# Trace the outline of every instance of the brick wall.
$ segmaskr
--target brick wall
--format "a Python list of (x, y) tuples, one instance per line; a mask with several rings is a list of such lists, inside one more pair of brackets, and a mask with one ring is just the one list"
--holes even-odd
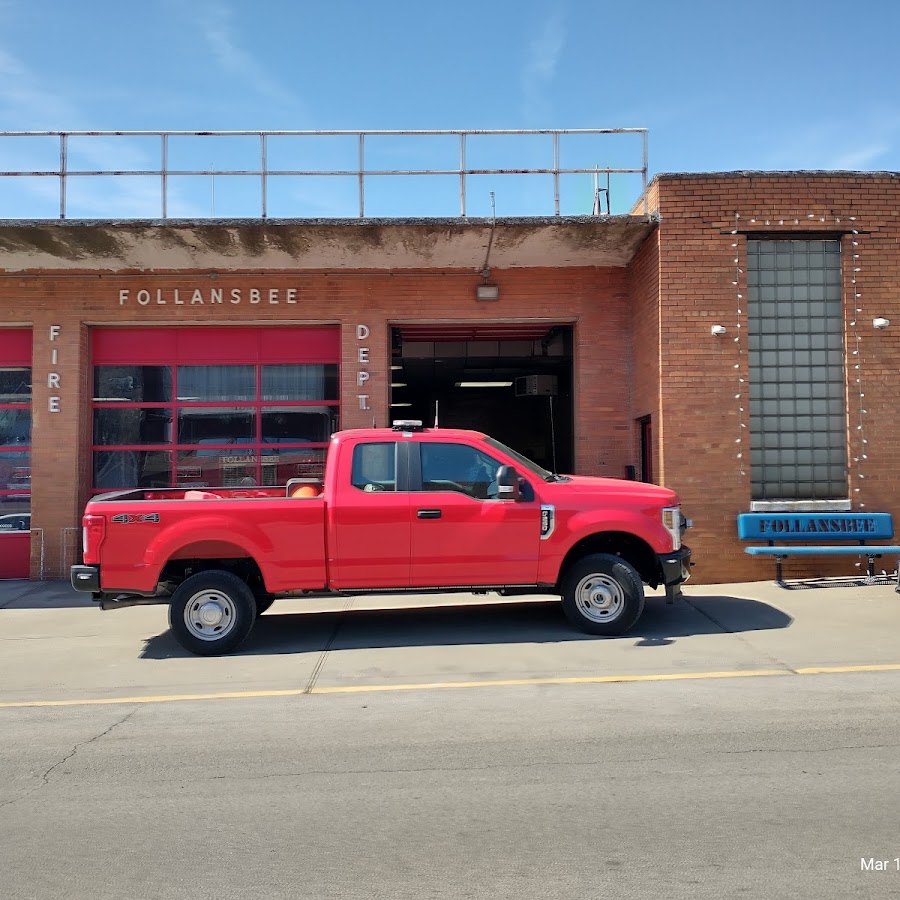
[[(635, 464), (630, 391), (632, 376), (628, 279), (624, 268), (494, 269), (491, 279), (500, 286), (500, 300), (486, 303), (475, 300), (473, 273), (450, 270), (412, 271), (218, 275), (215, 280), (196, 272), (158, 274), (42, 273), (0, 278), (0, 322), (34, 322), (34, 334), (33, 539), (32, 577), (63, 577), (77, 554), (76, 531), (90, 482), (90, 387), (89, 332), (92, 325), (217, 325), (340, 324), (342, 333), (342, 427), (384, 426), (390, 421), (390, 325), (405, 322), (470, 322), (543, 320), (574, 325), (575, 383), (575, 469), (582, 473), (621, 476), (626, 464)], [(212, 287), (223, 290), (226, 299), (235, 287), (242, 291), (241, 304), (189, 303), (194, 288), (207, 297)], [(47, 388), (50, 372), (60, 374), (60, 391)], [(48, 397), (60, 395), (60, 412), (50, 414)], [(149, 289), (151, 300), (146, 306), (137, 303), (137, 291)], [(296, 304), (285, 303), (288, 287), (298, 289)], [(248, 303), (250, 289), (260, 290), (259, 303)], [(362, 410), (357, 395), (367, 393), (369, 409)], [(370, 375), (363, 388), (357, 382), (361, 369)], [(370, 329), (364, 340), (357, 338), (359, 324)], [(269, 289), (278, 289), (278, 303), (269, 303)], [(59, 326), (59, 335), (51, 342), (49, 325)], [(360, 363), (359, 349), (366, 348), (367, 363)], [(57, 349), (57, 363), (52, 363), (51, 350)], [(173, 303), (176, 287), (182, 304)]]
[[(738, 416), (747, 424), (747, 397), (745, 234), (749, 232), (786, 237), (811, 233), (843, 237), (844, 305), (846, 315), (850, 470), (849, 489), (854, 509), (891, 512), (900, 524), (900, 432), (895, 423), (898, 380), (900, 376), (900, 263), (900, 179), (890, 174), (859, 175), (757, 174), (661, 176), (658, 181), (660, 226), (661, 392), (665, 431), (660, 444), (666, 484), (678, 491), (696, 527), (689, 537), (696, 557), (695, 578), (700, 583), (767, 579), (773, 577), (773, 561), (748, 557), (736, 537), (735, 515), (750, 509), (751, 491), (748, 475), (741, 476), (737, 448), (744, 449), (745, 471), (749, 473), (749, 441)], [(854, 559), (787, 560), (784, 577), (857, 573)], [(855, 378), (858, 371), (865, 397), (862, 434), (856, 429), (860, 404)], [(860, 337), (859, 371), (855, 368), (853, 320)], [(891, 319), (891, 328), (874, 330), (872, 320), (879, 315)], [(727, 336), (716, 338), (709, 333), (713, 323), (727, 326)], [(862, 312), (856, 315), (852, 279), (855, 273)], [(895, 558), (884, 558), (881, 567), (890, 570), (897, 564)], [(867, 447), (868, 459), (853, 463)], [(736, 278), (735, 258), (743, 272)], [(743, 444), (734, 443), (743, 430)], [(846, 235), (854, 227), (860, 236)]]
[[(631, 388), (631, 421), (650, 415), (655, 440), (652, 448), (654, 481), (665, 484), (665, 472), (662, 465), (663, 460), (659, 451), (663, 438), (665, 421), (660, 407), (659, 374), (660, 361), (659, 248), (659, 235), (656, 231), (642, 244), (629, 268), (632, 327), (632, 350), (634, 366)], [(636, 460), (640, 459), (639, 429), (635, 425), (633, 429), (634, 455)]]
[[(850, 493), (855, 508), (889, 511), (900, 521), (900, 432), (894, 424), (900, 360), (900, 222), (900, 179), (890, 175), (733, 174), (660, 176), (648, 189), (651, 210), (659, 212), (659, 228), (642, 243), (628, 268), (561, 267), (494, 269), (491, 279), (501, 286), (498, 302), (477, 302), (473, 272), (454, 269), (219, 274), (214, 281), (205, 272), (35, 272), (0, 276), (0, 324), (34, 325), (34, 525), (44, 535), (43, 554), (35, 543), (32, 572), (61, 576), (75, 553), (70, 529), (77, 526), (89, 482), (90, 400), (88, 336), (92, 325), (340, 324), (342, 329), (342, 423), (348, 428), (389, 422), (389, 337), (391, 324), (543, 320), (574, 325), (575, 469), (581, 473), (621, 476), (625, 465), (638, 465), (637, 417), (653, 416), (655, 480), (677, 490), (696, 526), (689, 538), (695, 551), (697, 583), (770, 579), (774, 563), (748, 558), (736, 537), (735, 516), (750, 507), (750, 477), (741, 474), (736, 442), (748, 420), (746, 344), (733, 342), (740, 322), (746, 332), (745, 275), (736, 276), (735, 257), (745, 271), (745, 233), (842, 236), (844, 255), (844, 290), (848, 337), (853, 334), (853, 273), (861, 296), (859, 374), (866, 410), (862, 435), (855, 430), (860, 408), (853, 342), (847, 347), (851, 462)], [(173, 304), (171, 291), (213, 287), (244, 292), (240, 305)], [(788, 560), (786, 576), (855, 573), (854, 560)], [(60, 413), (48, 413), (49, 373), (61, 375)], [(137, 305), (136, 292), (161, 289), (166, 304)], [(56, 368), (50, 362), (49, 325), (61, 327)], [(877, 332), (871, 325), (876, 315), (891, 319), (891, 327)], [(727, 326), (724, 339), (710, 335), (712, 324)], [(297, 304), (285, 303), (288, 288), (297, 288)], [(259, 303), (247, 302), (252, 287), (262, 291)], [(749, 473), (749, 440), (743, 440), (744, 462)], [(359, 409), (359, 393), (369, 394), (368, 409)], [(371, 376), (362, 389), (357, 382), (362, 368)], [(278, 304), (269, 303), (268, 289), (278, 289)], [(357, 325), (370, 329), (364, 341), (357, 338)], [(360, 364), (359, 348), (368, 348), (367, 364)], [(848, 231), (859, 230), (856, 248)]]

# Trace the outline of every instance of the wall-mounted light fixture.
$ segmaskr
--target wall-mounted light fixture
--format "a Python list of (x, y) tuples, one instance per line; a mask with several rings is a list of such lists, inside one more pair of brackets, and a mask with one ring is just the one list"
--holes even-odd
[(477, 285), (476, 290), (476, 298), (481, 301), (499, 300), (499, 286), (491, 283), (484, 282)]
[(503, 388), (512, 386), (513, 382), (511, 381), (461, 381), (456, 383), (456, 387), (461, 388)]
[(873, 319), (873, 327), (877, 329), (883, 329), (887, 328), (890, 324), (890, 320), (886, 318), (878, 317)]
[(726, 334), (726, 330), (725, 326), (719, 325), (713, 325), (710, 330), (711, 334), (716, 336), (720, 336)]

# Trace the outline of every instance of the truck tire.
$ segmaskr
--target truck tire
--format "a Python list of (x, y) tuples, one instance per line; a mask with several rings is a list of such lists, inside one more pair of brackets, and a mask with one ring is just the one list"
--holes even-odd
[(225, 654), (237, 648), (248, 635), (257, 617), (257, 603), (248, 585), (234, 574), (219, 570), (208, 570), (193, 575), (180, 584), (173, 594), (169, 610), (169, 622), (172, 633), (184, 648), (198, 655), (209, 656)]
[(644, 594), (642, 580), (634, 568), (621, 558), (608, 554), (593, 554), (576, 561), (565, 574), (561, 587), (563, 611), (570, 622), (582, 631), (597, 635), (618, 635), (627, 632), (637, 621), (642, 613), (644, 605)]

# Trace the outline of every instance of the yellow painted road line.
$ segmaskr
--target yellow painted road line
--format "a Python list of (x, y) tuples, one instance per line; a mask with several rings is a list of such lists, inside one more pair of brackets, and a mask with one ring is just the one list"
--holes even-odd
[(42, 700), (7, 702), (0, 702), (0, 708), (51, 707), (122, 704), (142, 704), (163, 703), (198, 700), (240, 699), (251, 698), (269, 698), (287, 696), (298, 696), (307, 692), (303, 689), (290, 689), (288, 690), (273, 690), (172, 695), (121, 697), (57, 700)]
[(642, 675), (623, 675), (467, 681), (336, 686), (307, 689), (294, 689), (120, 697), (0, 702), (0, 709), (171, 703), (190, 701), (289, 697), (311, 694), (356, 694), (363, 693), (524, 686), (597, 684), (655, 682), (831, 674), (900, 671), (900, 664), (743, 670), (715, 672), (665, 673)]
[(809, 667), (796, 669), (797, 674), (806, 675), (869, 672), (900, 671), (900, 664), (878, 664), (874, 665), (864, 665), (829, 667)]
[(598, 676), (547, 678), (492, 680), (461, 682), (441, 682), (386, 685), (357, 685), (322, 687), (314, 688), (311, 693), (320, 694), (378, 692), (440, 689), (518, 686), (592, 684), (711, 679), (747, 677), (793, 675), (792, 671), (787, 669), (769, 670), (760, 669), (720, 672)]
[(831, 667), (817, 667), (682, 673), (662, 673), (642, 675), (622, 675), (516, 679), (364, 685), (354, 685), (291, 689), (120, 697), (0, 702), (0, 709), (171, 703), (190, 701), (290, 697), (312, 694), (348, 694), (426, 690), (463, 689), (495, 687), (629, 683), (809, 675), (875, 672), (900, 671), (900, 664), (883, 664)]

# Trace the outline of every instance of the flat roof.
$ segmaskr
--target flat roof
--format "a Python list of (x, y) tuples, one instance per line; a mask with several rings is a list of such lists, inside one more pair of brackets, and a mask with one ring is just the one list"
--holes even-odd
[(127, 220), (0, 220), (0, 270), (11, 272), (67, 270), (104, 271), (185, 270), (242, 271), (263, 270), (267, 272), (334, 269), (455, 269), (481, 271), (490, 246), (489, 264), (492, 268), (547, 267), (625, 267), (657, 223), (651, 215), (502, 218), (495, 221), (487, 218)]
[(763, 178), (779, 179), (796, 178), (808, 179), (827, 178), (842, 178), (867, 180), (886, 179), (900, 179), (900, 172), (888, 171), (832, 170), (733, 170), (731, 171), (712, 171), (659, 173), (653, 176), (651, 184), (658, 181), (677, 180)]

